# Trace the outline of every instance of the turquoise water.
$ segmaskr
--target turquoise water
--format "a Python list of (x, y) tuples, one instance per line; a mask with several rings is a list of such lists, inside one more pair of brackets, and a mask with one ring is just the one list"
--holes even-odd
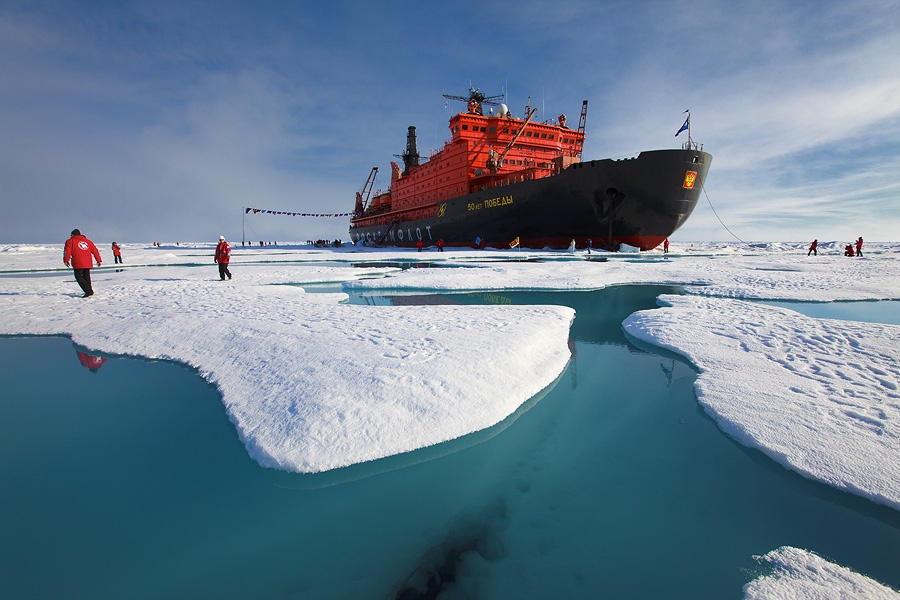
[(752, 557), (786, 544), (805, 548), (899, 588), (900, 513), (800, 477), (728, 439), (700, 409), (693, 394), (694, 371), (675, 357), (641, 351), (627, 342), (619, 324), (632, 311), (654, 307), (656, 295), (678, 289), (646, 286), (561, 294), (504, 293), (353, 298), (358, 303), (562, 303), (576, 308), (570, 343), (574, 358), (551, 390), (504, 426), (460, 442), (320, 475), (298, 475), (261, 468), (248, 457), (225, 414), (218, 393), (192, 370), (172, 363), (113, 356), (93, 371), (84, 367), (68, 338), (0, 338), (0, 376), (5, 388), (0, 404), (0, 596), (12, 598), (390, 598), (435, 597), (408, 591), (441, 577), (454, 582), (439, 598), (740, 598), (742, 586), (758, 572)]
[(788, 308), (810, 317), (847, 320), (878, 323), (900, 325), (900, 301), (830, 302), (826, 303), (759, 301), (764, 304)]

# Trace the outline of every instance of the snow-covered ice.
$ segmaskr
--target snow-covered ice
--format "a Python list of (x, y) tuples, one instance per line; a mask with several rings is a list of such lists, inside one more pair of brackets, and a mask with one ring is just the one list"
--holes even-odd
[[(806, 257), (807, 244), (673, 244), (668, 258), (657, 252), (634, 254), (454, 250), (418, 253), (403, 250), (276, 248), (234, 249), (234, 281), (218, 282), (210, 244), (153, 247), (122, 243), (126, 269), (116, 273), (103, 246), (104, 268), (94, 270), (95, 297), (83, 301), (72, 276), (61, 265), (62, 245), (0, 246), (0, 334), (66, 334), (93, 350), (176, 360), (193, 366), (219, 389), (228, 412), (249, 452), (263, 465), (304, 472), (321, 471), (422, 448), (484, 429), (506, 418), (559, 375), (569, 360), (567, 341), (573, 310), (554, 306), (460, 306), (382, 307), (341, 304), (344, 294), (306, 292), (296, 284), (344, 282), (345, 289), (416, 292), (495, 290), (592, 290), (614, 285), (651, 283), (683, 286), (687, 296), (663, 296), (660, 309), (635, 313), (622, 325), (632, 337), (686, 355), (700, 370), (695, 386), (699, 400), (725, 433), (803, 475), (900, 510), (900, 330), (899, 326), (810, 318), (793, 311), (745, 301), (759, 299), (817, 302), (900, 299), (900, 244), (866, 244), (864, 258), (843, 258), (841, 242), (821, 243), (818, 257)], [(890, 590), (805, 551), (781, 547), (763, 558), (778, 568), (745, 587), (746, 598), (897, 597)], [(400, 270), (383, 262), (433, 261), (453, 268)]]
[[(836, 255), (811, 257), (791, 252), (755, 252), (742, 255), (709, 251), (701, 255), (700, 249), (667, 258), (656, 252), (637, 256), (605, 253), (577, 254), (580, 259), (549, 262), (525, 262), (529, 258), (542, 258), (547, 253), (503, 253), (502, 258), (521, 259), (517, 262), (461, 263), (471, 267), (462, 275), (442, 269), (411, 269), (391, 278), (360, 281), (347, 284), (355, 289), (420, 289), (450, 291), (485, 290), (584, 290), (624, 284), (658, 284), (685, 285), (687, 293), (749, 299), (819, 301), (900, 300), (900, 263), (897, 259), (900, 248), (892, 245), (866, 254), (861, 260)], [(567, 258), (568, 253), (553, 256)], [(607, 259), (602, 262), (583, 259)]]
[(68, 334), (78, 343), (97, 351), (176, 360), (192, 366), (219, 388), (228, 413), (252, 456), (262, 465), (303, 472), (323, 471), (426, 447), (490, 427), (508, 416), (562, 373), (568, 361), (567, 337), (574, 311), (565, 307), (374, 307), (339, 304), (345, 294), (305, 293), (301, 286), (273, 284), (339, 281), (357, 276), (361, 269), (302, 266), (233, 266), (234, 280), (219, 282), (214, 264), (204, 274), (191, 267), (146, 267), (117, 273), (94, 269), (94, 297), (84, 301), (75, 283), (47, 277), (1, 279), (2, 334)]
[(778, 462), (806, 476), (900, 510), (900, 343), (900, 326), (810, 318), (786, 309), (729, 299), (666, 295), (659, 300), (669, 307), (632, 314), (624, 323), (625, 330), (635, 338), (682, 353), (701, 370), (695, 385), (698, 399), (725, 432), (746, 446), (759, 449)]
[(844, 567), (832, 563), (810, 552), (801, 549), (785, 546), (772, 551), (756, 559), (773, 570), (771, 574), (758, 577), (744, 587), (744, 600), (840, 600), (849, 599), (882, 600), (897, 600), (899, 595), (894, 591), (867, 577)]

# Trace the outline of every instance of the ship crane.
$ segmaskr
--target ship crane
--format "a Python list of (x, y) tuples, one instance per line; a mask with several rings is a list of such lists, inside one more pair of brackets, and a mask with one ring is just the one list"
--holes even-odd
[(492, 173), (496, 173), (502, 165), (502, 161), (524, 131), (527, 125), (538, 109), (533, 107), (518, 130), (503, 151), (495, 159), (494, 150), (490, 150), (486, 166)]
[(367, 206), (377, 173), (379, 167), (373, 167), (361, 192), (356, 192), (356, 198), (355, 213), (358, 215), (363, 213)]
[(578, 148), (577, 156), (580, 158), (582, 156), (584, 135), (585, 131), (588, 101), (584, 100), (583, 102), (578, 131), (582, 136), (578, 139), (582, 140)]
[(496, 105), (500, 104), (499, 100), (505, 97), (502, 95), (486, 96), (478, 89), (469, 87), (469, 96), (464, 96), (445, 94), (443, 96), (444, 98), (462, 101), (468, 103), (468, 109), (471, 114), (475, 114), (483, 116), (483, 109), (482, 104)]

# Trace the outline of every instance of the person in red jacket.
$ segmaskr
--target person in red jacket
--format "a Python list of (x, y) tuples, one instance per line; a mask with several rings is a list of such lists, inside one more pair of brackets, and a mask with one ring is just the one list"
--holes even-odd
[(122, 263), (121, 250), (116, 242), (112, 242), (112, 249), (114, 256), (114, 264), (118, 264)]
[(225, 240), (224, 236), (220, 236), (215, 252), (214, 262), (218, 263), (220, 279), (225, 281), (226, 275), (229, 280), (233, 277), (228, 269), (228, 265), (230, 260), (230, 247)]
[(101, 258), (98, 250), (92, 242), (80, 233), (80, 229), (74, 229), (65, 244), (63, 261), (66, 266), (71, 262), (75, 278), (84, 293), (83, 297), (88, 297), (94, 294), (92, 287), (90, 275), (90, 270), (93, 266), (92, 258), (96, 260), (97, 266), (101, 266)]

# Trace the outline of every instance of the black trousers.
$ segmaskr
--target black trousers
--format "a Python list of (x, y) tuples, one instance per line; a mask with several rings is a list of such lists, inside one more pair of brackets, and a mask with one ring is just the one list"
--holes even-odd
[(114, 258), (114, 264), (119, 264), (123, 262), (121, 256), (119, 255), (115, 255)]
[(92, 295), (93, 293), (90, 275), (90, 269), (74, 269), (74, 274), (75, 278), (85, 295)]
[(224, 280), (226, 277), (230, 280), (232, 276), (228, 268), (228, 263), (218, 262), (220, 279)]

